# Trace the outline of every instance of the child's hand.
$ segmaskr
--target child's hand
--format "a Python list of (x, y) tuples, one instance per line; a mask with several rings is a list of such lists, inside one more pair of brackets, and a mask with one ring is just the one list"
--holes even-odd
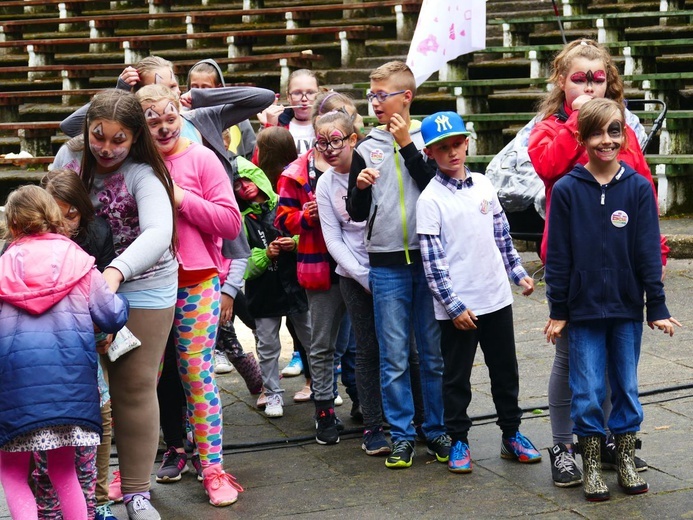
[(594, 97), (586, 94), (583, 94), (579, 96), (572, 102), (572, 109), (575, 110), (579, 110), (586, 102), (591, 100)]
[(257, 115), (259, 121), (265, 126), (277, 126), (279, 116), (283, 113), (285, 109), (282, 104), (273, 104)]
[(101, 341), (96, 342), (96, 349), (97, 353), (102, 354), (107, 354), (109, 348), (114, 338), (114, 334), (108, 334), (105, 339), (99, 340)]
[(315, 223), (319, 221), (318, 206), (316, 201), (309, 201), (304, 204), (303, 209), (307, 219)]
[(527, 276), (520, 280), (519, 285), (525, 289), (521, 292), (524, 296), (528, 296), (532, 294), (534, 290), (534, 280), (531, 276)]
[(133, 66), (129, 66), (124, 69), (119, 78), (120, 79), (132, 87), (136, 86), (140, 81), (140, 77), (138, 71)]
[(654, 330), (655, 327), (671, 337), (674, 333), (674, 325), (682, 327), (681, 323), (671, 316), (669, 319), (656, 320), (652, 322), (648, 322), (649, 327)]
[(371, 168), (364, 168), (359, 174), (356, 181), (356, 185), (359, 190), (363, 190), (370, 186), (374, 185), (379, 176), (379, 170)]
[(296, 242), (290, 237), (278, 237), (275, 241), (279, 246), (282, 251), (291, 252), (295, 250), (296, 246)]
[(221, 324), (225, 324), (231, 320), (233, 313), (234, 299), (229, 295), (223, 292), (221, 295), (220, 309), (221, 307), (220, 315), (219, 319)]
[(188, 109), (192, 109), (193, 104), (191, 91), (190, 90), (180, 96), (180, 102), (182, 106)]
[(281, 251), (281, 249), (279, 245), (276, 240), (269, 244), (266, 250), (267, 257), (272, 260), (276, 259), (279, 255)]
[(388, 127), (389, 131), (393, 136), (398, 145), (402, 148), (406, 146), (412, 142), (409, 132), (409, 128), (404, 118), (399, 114), (394, 114), (391, 118)]
[(455, 327), (460, 330), (472, 330), (477, 328), (474, 322), (478, 320), (474, 313), (471, 310), (467, 309), (465, 311), (452, 320)]
[(173, 185), (173, 189), (174, 201), (176, 209), (180, 208), (186, 192), (174, 182)]
[(102, 274), (107, 283), (110, 290), (114, 293), (116, 293), (118, 289), (124, 278), (123, 274), (115, 267), (106, 267)]
[(555, 345), (556, 339), (562, 337), (562, 332), (567, 324), (567, 320), (555, 320), (550, 318), (547, 323), (544, 329), (544, 334), (546, 335), (547, 341)]

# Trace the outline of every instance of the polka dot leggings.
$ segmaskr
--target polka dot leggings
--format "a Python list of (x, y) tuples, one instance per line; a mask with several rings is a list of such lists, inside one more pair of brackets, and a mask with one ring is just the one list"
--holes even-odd
[(223, 422), (222, 417), (222, 405), (214, 374), (213, 362), (216, 333), (219, 318), (220, 290), (219, 278), (215, 277), (193, 286), (179, 287), (173, 325), (179, 373), (186, 397), (188, 418), (203, 467), (222, 463)]

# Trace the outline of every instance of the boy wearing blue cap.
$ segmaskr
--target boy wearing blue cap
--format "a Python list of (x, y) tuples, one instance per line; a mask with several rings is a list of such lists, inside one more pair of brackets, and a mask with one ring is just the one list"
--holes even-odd
[(427, 156), (437, 162), (438, 170), (435, 177), (422, 192), (417, 203), (416, 221), (425, 273), (432, 294), (436, 318), (441, 330), (441, 348), (444, 361), (443, 390), (445, 426), (452, 443), (448, 466), (451, 472), (468, 473), (472, 468), (467, 434), (472, 424), (466, 410), (472, 398), (470, 378), (477, 345), (481, 346), (491, 381), (491, 390), (498, 417), (497, 423), (502, 431), (501, 457), (528, 463), (541, 461), (541, 455), (530, 441), (519, 432), (521, 410), (518, 404), (519, 380), (514, 338), (512, 310), (512, 295), (507, 276), (524, 289), (523, 295), (533, 293), (534, 283), (521, 264), (521, 260), (513, 246), (508, 223), (493, 186), (483, 175), (469, 171), (465, 164), (469, 133), (461, 117), (453, 112), (439, 112), (424, 119), (421, 130)]

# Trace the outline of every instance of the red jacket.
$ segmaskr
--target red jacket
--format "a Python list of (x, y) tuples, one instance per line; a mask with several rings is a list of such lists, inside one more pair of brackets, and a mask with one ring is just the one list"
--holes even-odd
[[(564, 113), (553, 115), (543, 120), (535, 126), (530, 134), (528, 152), (533, 165), (537, 173), (545, 184), (546, 198), (546, 214), (544, 234), (545, 239), (548, 235), (548, 229), (551, 195), (553, 185), (566, 174), (571, 171), (576, 164), (585, 164), (589, 161), (586, 149), (577, 142), (575, 135), (578, 129), (577, 122), (579, 111), (571, 109), (564, 105), (563, 109)], [(618, 161), (623, 161), (648, 180), (652, 186), (655, 202), (657, 198), (657, 193), (649, 167), (639, 147), (637, 137), (632, 129), (626, 124), (626, 137), (627, 145), (622, 147), (618, 157)], [(662, 236), (661, 241), (662, 262), (666, 266), (666, 260), (669, 249), (666, 243), (666, 238)], [(541, 244), (540, 257), (545, 260), (548, 240), (544, 239)]]
[(330, 289), (331, 285), (331, 270), (330, 259), (320, 226), (319, 221), (315, 222), (308, 217), (308, 211), (303, 209), (306, 202), (315, 201), (315, 194), (310, 182), (308, 171), (309, 162), (313, 157), (314, 150), (310, 150), (291, 163), (282, 173), (278, 179), (277, 188), (279, 197), (274, 224), (278, 229), (293, 235), (299, 235), (297, 254), (297, 272), (299, 284), (305, 289), (323, 291)]

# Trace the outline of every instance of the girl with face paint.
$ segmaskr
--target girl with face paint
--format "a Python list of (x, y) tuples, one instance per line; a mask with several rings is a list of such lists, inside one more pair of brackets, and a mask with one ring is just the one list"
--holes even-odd
[[(223, 430), (222, 407), (213, 367), (215, 341), (220, 309), (220, 275), (226, 274), (226, 265), (221, 253), (222, 239), (234, 240), (240, 231), (241, 218), (232, 188), (223, 166), (212, 151), (179, 135), (182, 122), (179, 102), (176, 94), (165, 86), (149, 85), (138, 90), (137, 95), (150, 133), (169, 170), (174, 182), (174, 199), (178, 220), (178, 286), (173, 327), (173, 332), (180, 377), (187, 400), (188, 419), (200, 458), (204, 487), (213, 506), (226, 506), (235, 502), (241, 488), (233, 476), (223, 471)], [(181, 445), (179, 453), (184, 463), (185, 453)]]
[(127, 297), (131, 310), (127, 326), (140, 341), (142, 345), (113, 362), (106, 361), (112, 401), (112, 413), (116, 430), (122, 494), (130, 517), (159, 518), (149, 500), (150, 476), (156, 452), (159, 428), (156, 388), (158, 370), (172, 322), (176, 298), (178, 266), (173, 253), (177, 242), (173, 203), (173, 182), (146, 126), (144, 114), (135, 96), (121, 90), (107, 90), (94, 97), (86, 112), (83, 135), (85, 146), (79, 171), (97, 215), (105, 219), (111, 227), (116, 255), (103, 272), (110, 287)]
[[(586, 164), (589, 158), (584, 142), (578, 139), (578, 120), (582, 106), (590, 100), (606, 98), (624, 106), (623, 83), (608, 50), (595, 41), (584, 39), (570, 42), (554, 59), (552, 72), (549, 80), (554, 86), (540, 105), (539, 116), (542, 120), (531, 130), (528, 152), (533, 166), (545, 185), (546, 201), (546, 220), (540, 254), (542, 260), (546, 261), (547, 253), (552, 191), (554, 184), (578, 164)], [(556, 354), (549, 382), (549, 406), (554, 444), (550, 451), (552, 463), (552, 475), (555, 485), (563, 487), (581, 485), (581, 475), (572, 454), (573, 440), (573, 423), (570, 416), (571, 393), (568, 381), (568, 333), (556, 334)], [(630, 126), (624, 124), (622, 132), (624, 138), (616, 155), (617, 159), (626, 163), (649, 182), (655, 202), (656, 192), (651, 173), (639, 146), (637, 137)], [(615, 449), (613, 443), (605, 443), (602, 450), (605, 464), (615, 465)], [(667, 247), (663, 237), (660, 243), (662, 264), (666, 264)], [(605, 405), (605, 417), (609, 416), (610, 403), (607, 398)], [(640, 471), (647, 468), (645, 462), (637, 458)]]
[(570, 385), (573, 392), (571, 416), (582, 454), (584, 495), (589, 502), (607, 500), (611, 494), (602, 477), (601, 445), (605, 436), (605, 414), (601, 408), (606, 396), (607, 373), (611, 386), (613, 409), (608, 417), (608, 427), (614, 435), (618, 483), (628, 495), (648, 492), (648, 484), (639, 476), (635, 462), (636, 434), (643, 419), (643, 411), (638, 399), (637, 369), (642, 333), (643, 309), (646, 305), (648, 325), (671, 335), (680, 323), (671, 317), (665, 303), (659, 252), (659, 230), (656, 200), (651, 195), (651, 186), (624, 161), (618, 159), (620, 149), (628, 144), (624, 134), (625, 122), (623, 105), (607, 99), (592, 99), (583, 104), (578, 119), (577, 141), (586, 149), (588, 160), (584, 166), (579, 164), (555, 185), (548, 237), (549, 253), (546, 264), (547, 299), (550, 305), (550, 317), (545, 327), (546, 340), (553, 342), (567, 333), (570, 339), (569, 364)]

